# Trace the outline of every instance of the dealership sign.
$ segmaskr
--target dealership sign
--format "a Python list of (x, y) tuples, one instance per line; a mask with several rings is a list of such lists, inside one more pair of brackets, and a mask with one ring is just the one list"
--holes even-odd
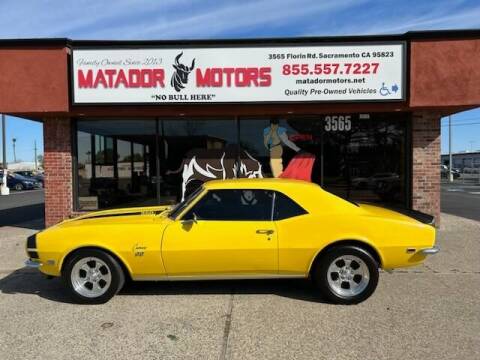
[(405, 88), (405, 45), (401, 43), (380, 44), (272, 47), (238, 47), (119, 49), (73, 49), (72, 61), (73, 103), (78, 104), (104, 104), (127, 103), (151, 104), (174, 103), (226, 103), (249, 102), (300, 102), (333, 101), (387, 101), (404, 100)]

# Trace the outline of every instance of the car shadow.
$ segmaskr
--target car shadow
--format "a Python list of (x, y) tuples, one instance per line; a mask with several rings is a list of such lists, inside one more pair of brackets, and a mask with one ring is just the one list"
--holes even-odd
[[(166, 295), (170, 296), (179, 295), (223, 295), (230, 294), (253, 295), (274, 295), (304, 301), (320, 303), (328, 303), (315, 289), (310, 280), (303, 279), (271, 279), (267, 280), (229, 280), (207, 281), (147, 281), (137, 282), (127, 281), (124, 287), (117, 296), (143, 296)], [(60, 278), (48, 279), (36, 270), (25, 268), (21, 268), (0, 279), (0, 294), (32, 294), (48, 300), (64, 303), (74, 303), (68, 295), (62, 283)]]

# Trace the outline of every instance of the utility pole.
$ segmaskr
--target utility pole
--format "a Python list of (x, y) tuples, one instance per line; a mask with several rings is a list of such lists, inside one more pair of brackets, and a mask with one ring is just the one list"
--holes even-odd
[(6, 148), (6, 119), (4, 114), (3, 113), (1, 117), (2, 121), (2, 141), (3, 163), (3, 175), (2, 184), (0, 188), (0, 194), (3, 195), (9, 195), (9, 189), (7, 185), (7, 169)]
[(3, 113), (1, 117), (2, 119), (2, 143), (3, 163), (3, 167), (4, 171), (7, 167), (6, 150), (6, 121), (5, 116)]
[(449, 115), (449, 178), (449, 182), (453, 182), (452, 163), (452, 134), (451, 119), (451, 115)]
[(35, 161), (34, 159), (35, 167), (35, 171), (39, 170), (38, 169), (37, 162), (37, 151), (36, 140), (34, 140), (34, 151)]
[(16, 163), (16, 152), (15, 148), (17, 139), (16, 138), (12, 138), (13, 148), (14, 163)]
[(477, 141), (472, 140), (468, 142), (470, 143), (470, 152), (471, 152), (475, 151), (473, 150), (473, 146), (476, 142)]

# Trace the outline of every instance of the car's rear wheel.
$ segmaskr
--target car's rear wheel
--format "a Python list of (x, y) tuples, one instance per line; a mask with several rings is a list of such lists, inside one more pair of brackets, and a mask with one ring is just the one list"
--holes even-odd
[(15, 190), (17, 191), (21, 191), (25, 188), (24, 187), (21, 183), (17, 183), (15, 186)]
[(120, 291), (124, 284), (125, 280), (125, 276), (121, 267), (117, 260), (107, 253), (103, 251), (95, 249), (83, 249), (76, 252), (68, 258), (66, 263), (62, 272), (62, 278), (74, 300), (79, 303), (86, 304), (100, 304), (109, 301), (114, 295)]
[(312, 277), (315, 284), (324, 296), (329, 300), (335, 303), (342, 304), (355, 304), (366, 300), (376, 289), (378, 282), (378, 263), (371, 254), (362, 248), (348, 245), (335, 247), (327, 251), (319, 260), (313, 270)]

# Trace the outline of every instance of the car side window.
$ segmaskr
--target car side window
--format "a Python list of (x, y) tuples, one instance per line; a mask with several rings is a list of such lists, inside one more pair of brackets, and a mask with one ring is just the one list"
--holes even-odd
[(207, 194), (200, 199), (198, 203), (193, 206), (184, 217), (185, 220), (192, 219), (194, 215), (200, 220), (240, 221), (271, 221), (272, 217), (272, 212), (273, 194), (271, 191), (254, 189), (232, 189), (230, 190), (216, 190), (208, 191)]
[(275, 199), (273, 215), (274, 220), (281, 220), (297, 216), (303, 215), (309, 213), (294, 201), (284, 194), (279, 192), (275, 192)]

